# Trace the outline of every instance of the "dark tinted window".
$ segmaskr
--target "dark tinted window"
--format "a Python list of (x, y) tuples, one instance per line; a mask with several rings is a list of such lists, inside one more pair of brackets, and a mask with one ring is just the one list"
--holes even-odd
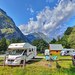
[(69, 53), (69, 51), (66, 52)]
[(23, 54), (23, 55), (27, 55), (27, 50), (25, 50)]
[(31, 52), (30, 48), (29, 51), (30, 52)]
[(32, 50), (33, 52), (33, 49)]
[(56, 52), (58, 52), (57, 50)]

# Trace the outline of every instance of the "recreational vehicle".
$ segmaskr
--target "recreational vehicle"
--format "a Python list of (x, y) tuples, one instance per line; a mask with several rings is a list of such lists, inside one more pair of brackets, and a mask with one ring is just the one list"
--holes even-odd
[(24, 60), (26, 62), (32, 59), (33, 58), (35, 58), (37, 54), (36, 47), (37, 46), (32, 46), (31, 44), (27, 43), (12, 43), (14, 44), (10, 44), (8, 47), (8, 50), (6, 54), (5, 65), (19, 65), (24, 63)]
[(75, 53), (75, 50), (73, 49), (63, 49), (60, 53), (60, 55), (64, 56), (65, 55), (71, 55), (74, 51)]

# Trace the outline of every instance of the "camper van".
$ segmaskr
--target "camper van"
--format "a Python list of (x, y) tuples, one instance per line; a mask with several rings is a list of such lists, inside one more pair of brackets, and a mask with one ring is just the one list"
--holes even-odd
[(33, 58), (35, 58), (37, 54), (36, 47), (37, 46), (32, 46), (31, 44), (27, 43), (12, 43), (14, 44), (10, 44), (8, 47), (7, 53), (6, 54), (5, 65), (19, 65), (24, 63), (24, 60), (26, 62), (32, 59)]
[(60, 53), (60, 55), (64, 56), (65, 55), (71, 55), (74, 51), (75, 53), (75, 50), (73, 49), (63, 49)]

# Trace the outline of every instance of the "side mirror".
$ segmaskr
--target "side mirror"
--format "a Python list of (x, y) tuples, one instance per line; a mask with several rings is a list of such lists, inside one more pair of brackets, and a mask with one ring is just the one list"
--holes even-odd
[(9, 53), (7, 52), (4, 54), (9, 55)]

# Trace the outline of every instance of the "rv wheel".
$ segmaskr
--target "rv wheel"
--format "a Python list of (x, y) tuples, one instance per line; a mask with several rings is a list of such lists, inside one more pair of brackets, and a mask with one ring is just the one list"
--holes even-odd
[(26, 60), (23, 60), (23, 66), (22, 64), (23, 70), (26, 65)]
[(20, 64), (23, 64), (23, 60), (21, 60)]
[(35, 59), (35, 57), (32, 58)]
[(21, 60), (20, 64), (25, 65), (26, 64), (26, 60)]

